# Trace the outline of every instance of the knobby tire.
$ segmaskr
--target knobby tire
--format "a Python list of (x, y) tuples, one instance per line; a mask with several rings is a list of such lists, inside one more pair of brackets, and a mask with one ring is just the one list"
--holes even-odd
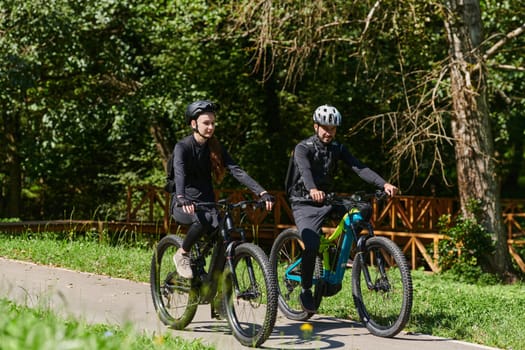
[[(299, 282), (290, 280), (285, 277), (285, 270), (302, 257), (303, 245), (300, 235), (296, 229), (289, 228), (279, 234), (273, 243), (269, 258), (272, 271), (275, 275), (277, 279), (278, 299), (278, 306), (280, 311), (289, 319), (299, 321), (303, 321), (309, 319), (313, 314), (304, 311), (300, 302), (299, 297), (302, 288)], [(300, 264), (292, 270), (292, 274), (301, 275)]]
[(199, 295), (198, 290), (192, 287), (192, 283), (190, 279), (186, 279), (178, 275), (173, 260), (173, 256), (177, 250), (182, 246), (182, 238), (174, 235), (169, 235), (164, 237), (159, 241), (152, 257), (150, 273), (150, 288), (154, 306), (160, 320), (166, 325), (177, 330), (182, 330), (193, 320), (199, 303)]
[[(394, 242), (385, 237), (376, 237), (367, 238), (364, 253), (358, 253), (354, 258), (352, 270), (352, 289), (354, 302), (361, 320), (369, 331), (376, 336), (387, 337), (392, 337), (398, 334), (405, 326), (409, 320), (413, 301), (413, 289), (410, 269), (402, 251)], [(364, 268), (366, 264), (374, 287), (369, 289), (364, 278)], [(386, 265), (384, 274), (381, 273), (376, 260), (380, 256)]]
[[(260, 247), (252, 243), (242, 243), (235, 247), (235, 252), (233, 265), (238, 284), (238, 291), (233, 290), (233, 280), (231, 271), (226, 265), (223, 280), (223, 305), (227, 320), (234, 336), (242, 345), (250, 347), (259, 347), (270, 335), (276, 322), (277, 310), (277, 298), (276, 279), (270, 268), (268, 257)], [(253, 274), (249, 272), (247, 258), (253, 267)]]

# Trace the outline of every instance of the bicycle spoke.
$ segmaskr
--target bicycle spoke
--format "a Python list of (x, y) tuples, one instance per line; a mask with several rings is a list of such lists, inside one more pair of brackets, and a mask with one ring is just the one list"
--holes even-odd
[(276, 301), (275, 279), (271, 273), (267, 258), (261, 248), (249, 243), (245, 243), (235, 248), (234, 272), (228, 271), (225, 278), (225, 285), (224, 289), (227, 314), (230, 325), (234, 334), (243, 345), (250, 346), (258, 346), (269, 336), (273, 328), (277, 312)]
[(279, 308), (286, 317), (293, 320), (307, 320), (311, 315), (304, 311), (299, 300), (299, 296), (301, 291), (301, 286), (300, 282), (301, 278), (301, 265), (298, 260), (301, 256), (303, 248), (299, 235), (296, 230), (289, 229), (282, 232), (275, 241), (270, 256), (270, 261), (272, 268), (276, 275), (278, 291), (279, 292), (278, 301)]
[[(412, 286), (409, 271), (402, 253), (393, 242), (383, 237), (373, 237), (367, 243), (367, 253), (360, 255), (353, 269), (353, 285), (354, 299), (360, 316), (369, 330), (376, 335), (390, 337), (398, 333), (407, 323), (411, 308), (412, 298)], [(366, 278), (367, 274), (370, 279)]]
[(151, 291), (154, 305), (159, 317), (163, 323), (176, 329), (182, 329), (188, 325), (194, 317), (198, 304), (198, 296), (191, 286), (191, 280), (185, 279), (180, 276), (176, 273), (173, 261), (173, 256), (180, 245), (182, 241), (179, 237), (171, 236), (167, 236), (159, 242), (156, 252), (153, 257), (150, 275)]

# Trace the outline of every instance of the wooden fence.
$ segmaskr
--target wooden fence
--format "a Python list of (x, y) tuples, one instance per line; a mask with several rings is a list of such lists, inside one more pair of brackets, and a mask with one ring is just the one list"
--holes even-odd
[[(410, 196), (397, 196), (380, 205), (373, 202), (372, 222), (377, 235), (387, 236), (401, 247), (413, 269), (421, 267), (433, 271), (439, 271), (438, 262), (438, 250), (439, 242), (447, 237), (439, 232), (438, 222), (441, 216), (449, 214), (453, 217), (459, 213), (459, 202), (454, 198), (445, 198)], [(10, 232), (24, 232), (28, 230), (35, 232), (48, 230), (57, 231), (96, 231), (103, 237), (105, 231), (114, 232), (126, 232), (162, 235), (179, 231), (183, 233), (185, 229), (170, 218), (170, 197), (160, 187), (148, 186), (128, 187), (127, 193), (126, 216), (124, 220), (62, 220), (0, 223), (0, 230)], [(235, 213), (237, 221), (245, 228), (248, 238), (268, 248), (281, 231), (294, 225), (292, 211), (283, 192), (271, 192), (277, 198), (274, 208), (270, 213), (260, 209), (246, 212), (244, 217), (239, 211)], [(507, 232), (509, 252), (520, 269), (525, 273), (525, 264), (520, 252), (525, 245), (525, 200), (503, 200), (502, 204), (505, 228)], [(228, 198), (233, 201), (252, 197), (250, 192), (239, 190), (223, 190), (216, 193), (217, 198)], [(334, 229), (338, 222), (327, 222), (323, 229), (328, 233)]]
[[(397, 196), (390, 199), (383, 205), (373, 204), (373, 210), (372, 221), (374, 225), (376, 234), (388, 237), (398, 244), (406, 255), (413, 269), (423, 266), (433, 271), (438, 271), (438, 249), (439, 241), (448, 237), (439, 233), (438, 221), (442, 215), (449, 214), (453, 217), (459, 212), (459, 204), (456, 198), (446, 198), (411, 196)], [(163, 233), (173, 232), (184, 229), (170, 218), (169, 205), (170, 197), (160, 187), (148, 186), (129, 187), (127, 194), (127, 222), (146, 222), (153, 223), (162, 221), (162, 225), (153, 225)], [(247, 220), (243, 222), (250, 239), (269, 244), (283, 229), (294, 226), (292, 212), (288, 202), (283, 192), (271, 192), (277, 198), (274, 208), (271, 213), (261, 210), (248, 212), (246, 216)], [(503, 200), (502, 203), (505, 226), (507, 230), (509, 251), (521, 270), (525, 272), (525, 264), (516, 249), (525, 245), (525, 200)], [(238, 200), (251, 197), (250, 192), (241, 190), (223, 190), (216, 193), (218, 199), (227, 197), (232, 200)], [(328, 232), (338, 223), (328, 223), (324, 229)], [(433, 253), (428, 252), (431, 246)]]

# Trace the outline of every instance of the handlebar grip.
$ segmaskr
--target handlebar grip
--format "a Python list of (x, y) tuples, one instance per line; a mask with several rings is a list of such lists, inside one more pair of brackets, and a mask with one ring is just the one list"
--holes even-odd
[(376, 190), (375, 195), (376, 200), (383, 200), (387, 198), (389, 196), (387, 192), (383, 190)]

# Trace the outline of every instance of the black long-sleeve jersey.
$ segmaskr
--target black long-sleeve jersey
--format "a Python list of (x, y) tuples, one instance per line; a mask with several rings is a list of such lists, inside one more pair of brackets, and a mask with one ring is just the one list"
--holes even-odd
[(327, 192), (333, 191), (333, 178), (337, 168), (337, 164), (340, 159), (346, 164), (362, 179), (366, 182), (382, 188), (386, 182), (381, 176), (354, 157), (344, 145), (335, 141), (328, 144), (323, 144), (315, 134), (297, 144), (294, 150), (294, 164), (299, 174), (296, 178), (296, 183), (293, 185), (292, 196), (302, 197), (314, 188)]
[[(189, 135), (178, 142), (175, 146), (173, 153), (174, 160), (173, 162), (175, 177), (176, 192), (177, 196), (181, 195), (191, 200), (198, 201), (214, 201), (215, 197), (212, 180), (212, 170), (208, 142), (201, 145), (196, 140), (193, 135)], [(234, 162), (221, 143), (223, 161), (226, 168), (232, 175), (237, 180), (257, 195), (264, 191), (264, 188), (251, 177), (239, 166)]]

